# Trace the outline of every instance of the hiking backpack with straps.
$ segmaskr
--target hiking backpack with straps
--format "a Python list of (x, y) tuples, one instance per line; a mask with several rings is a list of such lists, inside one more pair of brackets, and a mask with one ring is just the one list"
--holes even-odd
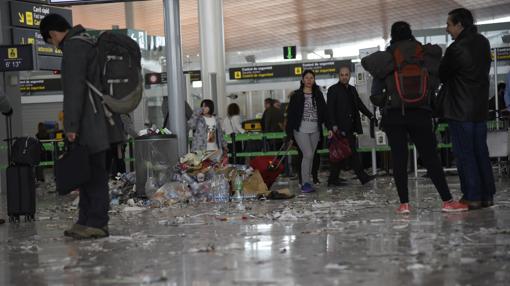
[(111, 125), (115, 125), (112, 117), (112, 113), (126, 114), (131, 112), (137, 107), (141, 100), (143, 91), (143, 80), (141, 70), (141, 52), (138, 43), (126, 35), (118, 32), (110, 31), (103, 31), (95, 38), (86, 33), (71, 37), (74, 39), (79, 39), (87, 42), (95, 46), (97, 50), (97, 59), (100, 70), (100, 86), (97, 86), (87, 80), (90, 100), (93, 104), (92, 94), (93, 93), (100, 97), (102, 102), (105, 107), (105, 113)]
[(422, 45), (417, 42), (411, 41), (397, 45), (393, 51), (394, 67), (393, 76), (389, 77), (393, 84), (395, 89), (390, 98), (388, 104), (392, 107), (404, 109), (406, 107), (417, 107), (429, 104), (429, 73), (424, 64), (424, 53)]

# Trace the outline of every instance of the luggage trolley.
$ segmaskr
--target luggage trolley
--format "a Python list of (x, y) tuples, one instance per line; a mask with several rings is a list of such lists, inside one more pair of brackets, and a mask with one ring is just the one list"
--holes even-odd
[[(500, 119), (499, 118), (495, 121), (488, 122), (487, 135), (487, 144), (489, 152), (489, 158), (498, 158), (498, 171), (500, 175), (503, 172), (508, 172), (508, 159), (510, 147), (510, 143), (509, 136), (510, 138), (509, 123), (509, 119), (504, 117)], [(501, 159), (506, 158), (506, 161)]]

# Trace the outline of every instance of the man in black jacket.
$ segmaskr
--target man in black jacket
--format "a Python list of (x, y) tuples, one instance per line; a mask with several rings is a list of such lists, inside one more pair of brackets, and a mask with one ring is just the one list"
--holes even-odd
[(49, 14), (40, 22), (40, 31), (45, 42), (60, 48), (63, 53), (61, 68), (64, 102), (64, 128), (67, 140), (88, 147), (89, 154), (89, 166), (82, 166), (90, 169), (90, 181), (80, 187), (79, 217), (76, 223), (69, 229), (65, 231), (64, 235), (79, 239), (107, 237), (108, 233), (108, 212), (109, 206), (108, 173), (106, 169), (106, 152), (109, 148), (112, 137), (119, 133), (122, 139), (123, 133), (121, 124), (116, 124), (116, 128), (109, 128), (100, 100), (96, 97), (90, 96), (86, 82), (88, 80), (93, 83), (99, 84), (99, 67), (97, 63), (96, 50), (90, 43), (72, 37), (84, 33), (85, 29), (80, 25), (71, 27), (65, 18), (57, 14)]
[[(335, 132), (347, 137), (352, 150), (352, 154), (349, 160), (352, 167), (361, 183), (365, 184), (375, 178), (367, 174), (363, 169), (362, 163), (356, 150), (356, 134), (362, 134), (363, 132), (359, 111), (372, 120), (374, 116), (363, 103), (360, 98), (355, 87), (349, 84), (351, 73), (350, 68), (346, 66), (340, 68), (339, 75), (339, 82), (328, 89), (327, 96), (328, 117), (329, 125), (333, 128), (329, 132), (330, 139)], [(334, 164), (330, 162), (330, 175), (328, 181), (328, 186), (338, 186), (342, 185), (338, 178), (340, 170), (339, 163)]]
[(495, 192), (494, 179), (486, 141), (487, 137), (488, 102), (489, 96), (489, 74), (491, 63), (491, 53), (489, 41), (482, 35), (478, 33), (471, 12), (463, 7), (452, 11), (448, 14), (447, 25), (447, 31), (454, 41), (447, 49), (440, 65), (439, 71), (440, 79), (448, 87), (448, 94), (445, 99), (444, 106), (445, 119), (448, 119), (450, 133), (452, 138), (453, 150), (456, 157), (458, 171), (461, 182), (461, 189), (463, 193), (463, 202), (468, 204), (470, 210), (493, 205), (493, 196)]

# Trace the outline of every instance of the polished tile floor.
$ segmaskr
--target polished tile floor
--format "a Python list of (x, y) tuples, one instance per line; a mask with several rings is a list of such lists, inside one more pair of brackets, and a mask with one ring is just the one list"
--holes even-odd
[[(318, 192), (290, 200), (246, 202), (241, 206), (234, 203), (222, 204), (179, 205), (162, 209), (148, 209), (115, 205), (111, 213), (110, 237), (98, 240), (78, 241), (63, 237), (62, 231), (72, 223), (75, 212), (71, 204), (73, 197), (60, 198), (43, 190), (39, 190), (37, 222), (0, 225), (0, 285), (191, 285), (196, 286), (219, 285), (502, 285), (510, 285), (510, 180), (498, 177), (498, 190), (496, 206), (487, 209), (453, 214), (441, 214), (439, 196), (427, 178), (409, 180), (412, 211), (410, 215), (397, 215), (394, 211), (397, 206), (396, 190), (389, 177), (380, 177), (374, 182), (362, 187), (356, 180), (349, 180), (350, 187), (331, 189), (321, 185)], [(449, 176), (448, 180), (455, 197), (459, 197), (459, 184), (457, 176)], [(296, 181), (282, 181), (276, 188), (296, 188)], [(0, 217), (5, 217), (5, 199), (1, 198)]]

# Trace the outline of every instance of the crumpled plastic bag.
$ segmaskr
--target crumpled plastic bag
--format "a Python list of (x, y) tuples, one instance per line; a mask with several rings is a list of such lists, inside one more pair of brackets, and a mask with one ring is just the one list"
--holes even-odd
[(181, 202), (187, 202), (192, 196), (190, 189), (184, 184), (180, 182), (170, 182), (165, 184), (160, 188), (150, 197), (151, 201), (158, 203), (161, 206), (166, 206)]

